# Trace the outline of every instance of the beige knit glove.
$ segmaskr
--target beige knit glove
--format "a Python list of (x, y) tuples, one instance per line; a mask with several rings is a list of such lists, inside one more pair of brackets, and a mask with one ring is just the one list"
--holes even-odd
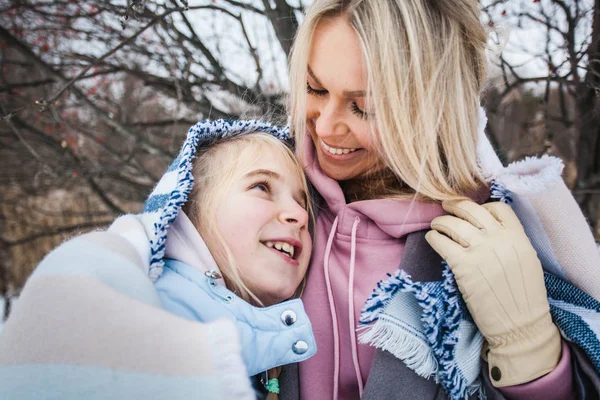
[(426, 239), (433, 248), (448, 264), (455, 276), (458, 287), (477, 326), (485, 338), (489, 347), (487, 358), (491, 380), (494, 386), (501, 387), (529, 382), (550, 372), (557, 366), (561, 356), (561, 339), (559, 331), (551, 319), (541, 264), (517, 217), (508, 205), (501, 203), (490, 203), (482, 206), (470, 201), (445, 201), (442, 205), (445, 210), (456, 216), (448, 215), (435, 218), (430, 225), (434, 230), (427, 233)]

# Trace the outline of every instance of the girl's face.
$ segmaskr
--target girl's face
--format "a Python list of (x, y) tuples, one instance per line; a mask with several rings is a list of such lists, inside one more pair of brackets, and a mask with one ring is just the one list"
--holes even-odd
[[(252, 164), (248, 172), (236, 177), (232, 186), (224, 194), (217, 208), (215, 218), (217, 229), (232, 253), (242, 279), (248, 287), (266, 306), (278, 303), (293, 296), (306, 273), (312, 249), (312, 242), (308, 230), (307, 195), (304, 190), (299, 172), (294, 170), (290, 162), (279, 150), (272, 148), (264, 148), (259, 159)], [(256, 149), (249, 145), (239, 156), (240, 163), (256, 154)], [(218, 265), (222, 265), (228, 261), (216, 259)]]
[(316, 148), (318, 160), (321, 168), (329, 177), (339, 181), (361, 177), (368, 173), (381, 169), (382, 164), (372, 143), (371, 124), (373, 116), (371, 110), (367, 109), (367, 82), (359, 40), (355, 32), (343, 17), (322, 20), (315, 31), (308, 62), (307, 103), (307, 126)]

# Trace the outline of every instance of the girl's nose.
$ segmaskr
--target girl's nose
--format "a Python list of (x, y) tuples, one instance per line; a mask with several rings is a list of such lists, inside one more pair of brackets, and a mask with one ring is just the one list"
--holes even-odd
[(308, 213), (306, 209), (301, 206), (295, 201), (292, 202), (294, 203), (285, 208), (281, 213), (280, 218), (282, 222), (295, 225), (301, 228), (306, 227), (308, 223)]

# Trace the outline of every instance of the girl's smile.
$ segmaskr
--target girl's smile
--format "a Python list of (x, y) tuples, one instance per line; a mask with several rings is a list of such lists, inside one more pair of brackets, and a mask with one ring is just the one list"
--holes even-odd
[(301, 242), (290, 238), (280, 239), (270, 240), (262, 243), (267, 247), (269, 251), (276, 253), (278, 257), (283, 257), (284, 260), (293, 266), (299, 266), (299, 262), (298, 260), (302, 250), (302, 246)]

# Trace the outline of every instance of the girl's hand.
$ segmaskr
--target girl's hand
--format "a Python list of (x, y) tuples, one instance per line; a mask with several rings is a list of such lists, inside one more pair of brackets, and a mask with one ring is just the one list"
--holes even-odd
[(427, 233), (426, 239), (433, 248), (448, 264), (455, 276), (458, 287), (477, 326), (486, 339), (489, 349), (487, 353), (491, 382), (498, 387), (514, 385), (528, 382), (552, 371), (559, 362), (561, 355), (561, 339), (559, 331), (551, 319), (541, 264), (517, 217), (508, 205), (501, 203), (491, 203), (481, 206), (471, 201), (444, 201), (442, 207), (451, 214), (435, 218), (431, 224), (433, 230)]

